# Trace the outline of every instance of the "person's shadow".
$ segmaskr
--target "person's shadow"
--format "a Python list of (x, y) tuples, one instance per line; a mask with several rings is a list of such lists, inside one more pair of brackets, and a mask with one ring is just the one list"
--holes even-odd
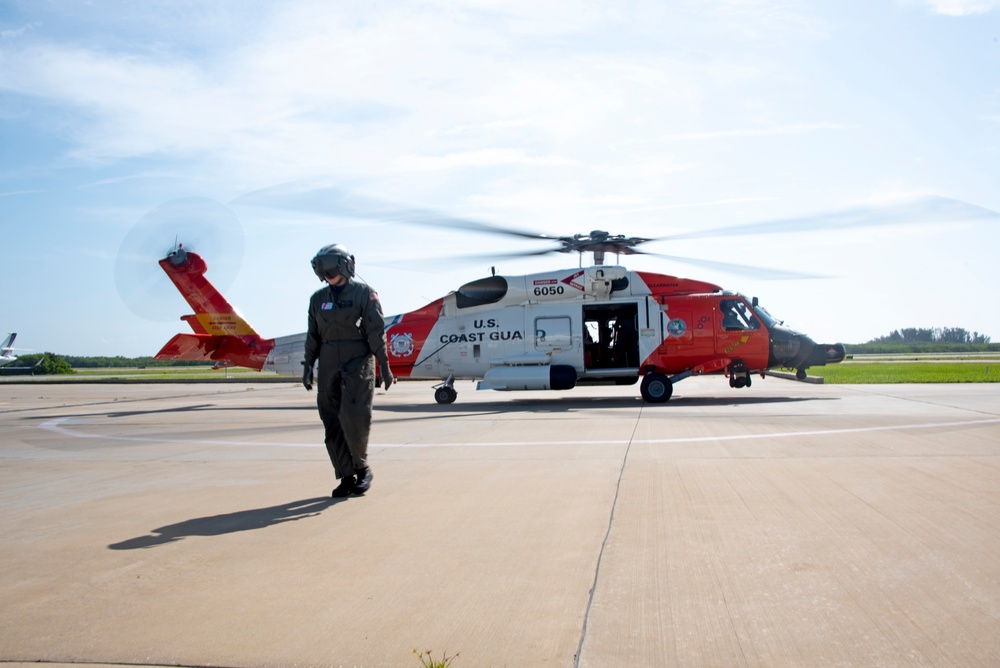
[(177, 541), (189, 536), (214, 536), (242, 531), (259, 529), (285, 522), (298, 520), (318, 515), (322, 510), (345, 499), (334, 499), (330, 497), (318, 497), (286, 503), (274, 506), (192, 519), (158, 528), (151, 531), (149, 535), (133, 538), (117, 543), (110, 544), (108, 548), (114, 550), (125, 550), (146, 548)]

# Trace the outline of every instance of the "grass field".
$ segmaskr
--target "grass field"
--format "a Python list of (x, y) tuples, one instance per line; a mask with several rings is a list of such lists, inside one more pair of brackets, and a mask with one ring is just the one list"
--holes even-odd
[(942, 359), (930, 355), (930, 357), (907, 361), (897, 360), (871, 360), (863, 358), (845, 361), (839, 364), (823, 367), (813, 367), (808, 370), (809, 375), (823, 377), (825, 383), (836, 384), (863, 384), (1000, 382), (1000, 356), (990, 359), (956, 360), (950, 358)]

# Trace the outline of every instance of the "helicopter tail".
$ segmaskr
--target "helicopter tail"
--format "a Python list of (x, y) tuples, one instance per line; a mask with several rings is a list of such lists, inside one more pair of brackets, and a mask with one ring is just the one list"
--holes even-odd
[(212, 361), (216, 368), (238, 366), (261, 370), (275, 344), (274, 339), (263, 339), (210, 282), (204, 277), (208, 265), (199, 255), (185, 250), (179, 245), (158, 263), (194, 311), (194, 314), (180, 317), (193, 329), (193, 334), (178, 333), (154, 357), (158, 360)]

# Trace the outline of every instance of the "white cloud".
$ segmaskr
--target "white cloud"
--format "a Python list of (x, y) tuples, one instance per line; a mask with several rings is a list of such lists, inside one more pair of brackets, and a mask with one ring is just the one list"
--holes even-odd
[(402, 171), (417, 171), (451, 169), (467, 167), (486, 167), (500, 165), (534, 165), (565, 166), (575, 164), (572, 160), (555, 156), (532, 156), (524, 149), (509, 149), (490, 148), (481, 150), (453, 153), (440, 156), (402, 156), (393, 164)]
[[(76, 144), (75, 157), (100, 163), (140, 156), (172, 156), (220, 163), (249, 178), (289, 178), (312, 173), (378, 174), (387, 163), (404, 164), (417, 155), (449, 155), (437, 165), (467, 166), (455, 156), (490, 157), (503, 164), (579, 161), (666, 124), (681, 126), (697, 111), (707, 87), (730, 79), (753, 82), (754, 74), (744, 58), (737, 64), (718, 59), (707, 64), (685, 55), (678, 59), (665, 56), (675, 43), (643, 42), (657, 27), (634, 23), (637, 17), (656, 16), (663, 31), (677, 29), (642, 1), (626, 12), (613, 3), (566, 3), (538, 8), (535, 3), (498, 3), (482, 0), (446, 12), (390, 4), (375, 10), (324, 3), (288, 3), (268, 19), (267, 32), (251, 31), (248, 43), (227, 43), (197, 61), (189, 52), (145, 48), (127, 51), (50, 41), (0, 52), (0, 88), (65, 108), (61, 131)], [(738, 24), (746, 3), (725, 3), (716, 7), (715, 40)], [(591, 35), (608, 21), (627, 24), (617, 36), (614, 53)], [(753, 2), (753, 10), (765, 10), (768, 22), (778, 22), (780, 4)], [(526, 156), (565, 156), (569, 158), (514, 158), (519, 150)], [(712, 46), (692, 36), (691, 41), (709, 50)], [(516, 138), (516, 147), (495, 139)], [(600, 146), (587, 140), (600, 135)]]
[(687, 133), (658, 137), (659, 141), (669, 142), (674, 141), (695, 141), (747, 137), (761, 137), (804, 134), (810, 132), (826, 130), (845, 130), (854, 129), (854, 126), (836, 123), (804, 123), (778, 127), (750, 128)]
[(0, 30), (0, 39), (10, 39), (21, 36), (37, 27), (40, 24), (34, 23), (26, 25), (16, 28)]
[[(992, 11), (1000, 6), (1000, 1), (996, 0), (919, 0), (936, 13), (951, 16), (964, 16), (987, 13)], [(904, 0), (909, 4), (913, 0)]]

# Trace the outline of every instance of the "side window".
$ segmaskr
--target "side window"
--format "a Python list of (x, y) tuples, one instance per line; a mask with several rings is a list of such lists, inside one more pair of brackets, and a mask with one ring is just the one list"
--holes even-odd
[(568, 349), (572, 346), (572, 338), (571, 319), (565, 315), (561, 317), (541, 317), (535, 319), (535, 345), (536, 349), (550, 350), (555, 348)]
[(760, 328), (760, 323), (751, 310), (743, 300), (739, 299), (724, 299), (719, 302), (719, 306), (722, 319), (722, 328), (726, 331), (734, 331), (755, 330)]

